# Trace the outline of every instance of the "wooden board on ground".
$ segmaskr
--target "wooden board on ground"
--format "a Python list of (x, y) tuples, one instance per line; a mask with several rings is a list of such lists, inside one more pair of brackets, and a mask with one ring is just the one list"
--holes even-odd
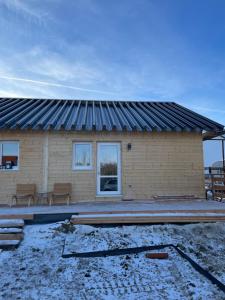
[(0, 220), (3, 219), (19, 219), (28, 220), (32, 220), (34, 219), (34, 215), (32, 214), (0, 214)]
[(21, 219), (1, 219), (0, 222), (0, 228), (16, 227), (23, 227), (24, 225), (24, 221)]
[(225, 214), (188, 214), (170, 214), (172, 215), (160, 214), (156, 215), (150, 214), (142, 214), (139, 213), (135, 214), (111, 214), (80, 215), (73, 215), (70, 221), (74, 224), (123, 224), (128, 223), (126, 224), (139, 223), (179, 223), (200, 222), (210, 222), (225, 221)]
[(146, 253), (145, 256), (146, 258), (155, 259), (167, 259), (168, 257), (168, 253), (166, 252), (158, 252), (156, 253)]
[(10, 249), (17, 248), (19, 246), (20, 242), (20, 240), (0, 240), (0, 249)]
[(106, 211), (84, 211), (78, 212), (74, 215), (91, 215), (110, 214), (166, 214), (170, 213), (173, 214), (177, 214), (182, 213), (195, 214), (199, 213), (200, 214), (214, 213), (225, 214), (225, 209), (217, 209), (199, 210), (188, 210), (190, 209), (183, 210), (185, 209), (179, 210), (173, 210), (175, 209), (171, 210), (130, 210), (126, 210)]
[(23, 238), (23, 233), (5, 233), (1, 234), (0, 232), (0, 241), (3, 240), (22, 240)]
[(0, 234), (4, 234), (15, 233), (22, 233), (23, 231), (23, 229), (21, 228), (15, 228), (11, 227), (13, 228), (9, 227), (11, 228), (0, 228)]
[(165, 200), (163, 199), (175, 200), (192, 199), (197, 199), (199, 198), (194, 195), (177, 195), (179, 196), (175, 195), (156, 195), (152, 197), (154, 198), (153, 199), (161, 200), (161, 199)]

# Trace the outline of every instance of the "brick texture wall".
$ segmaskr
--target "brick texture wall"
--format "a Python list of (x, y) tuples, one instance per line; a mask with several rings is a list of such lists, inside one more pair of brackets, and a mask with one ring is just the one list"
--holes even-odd
[(39, 189), (42, 189), (43, 179), (43, 134), (39, 133), (22, 133), (16, 132), (12, 133), (3, 131), (5, 132), (0, 132), (0, 141), (19, 141), (19, 170), (15, 171), (7, 170), (0, 170), (0, 204), (8, 204), (11, 200), (12, 194), (15, 194), (16, 190), (16, 183), (36, 183)]
[[(39, 191), (45, 191), (47, 186), (48, 191), (51, 191), (55, 182), (71, 182), (73, 187), (73, 202), (80, 201), (94, 201), (99, 200), (108, 201), (114, 199), (118, 201), (121, 197), (96, 197), (96, 154), (98, 142), (117, 142), (121, 143), (122, 193), (122, 197), (127, 198), (142, 199), (149, 199), (156, 195), (195, 195), (199, 197), (204, 197), (203, 157), (201, 135), (196, 133), (120, 133), (70, 132), (51, 132), (47, 133), (43, 132), (4, 132), (0, 132), (0, 140), (18, 140), (20, 143), (20, 167), (18, 171), (0, 171), (0, 204), (5, 204), (9, 202), (13, 193), (15, 193), (16, 183), (36, 183)], [(93, 158), (93, 170), (76, 171), (72, 170), (72, 143), (81, 141), (92, 142)], [(46, 140), (48, 140), (48, 160), (46, 157)], [(128, 142), (132, 144), (132, 149), (128, 152), (127, 147)]]

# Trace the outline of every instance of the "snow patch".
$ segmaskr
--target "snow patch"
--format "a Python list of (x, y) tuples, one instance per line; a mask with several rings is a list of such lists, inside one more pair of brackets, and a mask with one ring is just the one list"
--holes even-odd
[(224, 294), (215, 286), (204, 277), (197, 272), (171, 248), (168, 248), (169, 260), (151, 260), (145, 258), (145, 253), (102, 258), (73, 258), (65, 259), (61, 257), (64, 240), (75, 251), (91, 251), (169, 243), (178, 244), (181, 249), (208, 270), (219, 279), (225, 283), (225, 246), (224, 242), (225, 230), (225, 223), (217, 223), (182, 225), (154, 225), (132, 226), (98, 227), (83, 225), (75, 225), (73, 234), (60, 231), (61, 222), (52, 224), (25, 226), (25, 237), (19, 248), (13, 251), (6, 251), (0, 252), (0, 299), (8, 300), (15, 299), (40, 299), (44, 300), (55, 299), (129, 299), (210, 299), (219, 300), (224, 298)]

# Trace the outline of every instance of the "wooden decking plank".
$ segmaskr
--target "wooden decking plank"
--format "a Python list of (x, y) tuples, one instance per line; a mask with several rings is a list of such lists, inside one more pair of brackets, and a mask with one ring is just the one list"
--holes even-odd
[(34, 214), (0, 214), (0, 220), (3, 219), (18, 219), (29, 220), (33, 220), (34, 218)]
[(203, 210), (205, 209), (197, 210), (187, 210), (189, 209), (183, 210), (176, 210), (172, 209), (170, 210), (129, 210), (125, 210), (107, 211), (87, 211), (77, 212), (76, 216), (77, 215), (81, 215), (104, 214), (141, 214), (141, 213), (146, 214), (152, 214), (177, 213), (177, 214), (182, 213), (192, 213), (190, 214), (199, 213), (218, 213), (222, 214), (223, 212), (225, 215), (225, 209), (211, 209)]
[(23, 238), (23, 233), (14, 233), (4, 234), (6, 233), (2, 234), (0, 232), (0, 241), (3, 240), (22, 240)]
[(17, 248), (19, 246), (20, 242), (20, 240), (0, 240), (0, 249), (4, 249)]
[(180, 223), (191, 222), (208, 222), (221, 221), (225, 221), (225, 215), (220, 214), (216, 215), (191, 215), (183, 216), (178, 214), (177, 216), (173, 215), (169, 216), (163, 215), (156, 215), (158, 216), (143, 214), (135, 215), (124, 215), (118, 214), (113, 216), (108, 214), (106, 215), (98, 214), (100, 215), (83, 215), (82, 216), (76, 215), (72, 216), (71, 221), (74, 224), (99, 224), (122, 223), (153, 223), (176, 222)]
[(15, 233), (22, 233), (23, 231), (23, 229), (21, 228), (14, 228), (8, 227), (10, 228), (0, 228), (0, 234), (4, 234)]
[(134, 221), (135, 220), (108, 220), (100, 221), (102, 220), (87, 221), (81, 220), (83, 221), (75, 221), (71, 222), (75, 225), (76, 224), (81, 224), (85, 225), (90, 224), (141, 224), (161, 223), (191, 223), (210, 222), (225, 222), (225, 219), (221, 220), (215, 219), (206, 219), (202, 220), (196, 219), (161, 219), (149, 220), (151, 219), (145, 220), (142, 219)]
[(9, 228), (0, 228), (0, 234), (4, 234), (15, 233), (22, 233), (23, 231), (23, 229), (21, 228), (7, 227)]
[(73, 219), (120, 219), (128, 219), (147, 218), (200, 218), (209, 218), (213, 217), (214, 218), (221, 217), (225, 217), (225, 214), (170, 214), (172, 215), (166, 214), (144, 214), (146, 213), (141, 214), (137, 213), (139, 214), (105, 214), (85, 215), (74, 215), (70, 218)]
[(140, 220), (160, 220), (162, 219), (167, 220), (174, 219), (172, 220), (181, 219), (199, 219), (197, 220), (206, 219), (225, 219), (225, 216), (218, 217), (220, 216), (214, 217), (215, 216), (207, 217), (198, 216), (194, 217), (183, 217), (177, 216), (179, 217), (144, 217), (134, 218), (136, 217), (130, 218), (126, 217), (122, 218), (80, 218), (72, 219), (72, 221), (75, 220), (79, 220), (79, 221), (83, 220), (87, 221), (91, 220), (89, 221), (99, 220), (103, 221), (108, 220), (127, 220), (131, 221)]
[(23, 227), (24, 225), (24, 221), (21, 219), (1, 219), (0, 222), (0, 228), (16, 227)]

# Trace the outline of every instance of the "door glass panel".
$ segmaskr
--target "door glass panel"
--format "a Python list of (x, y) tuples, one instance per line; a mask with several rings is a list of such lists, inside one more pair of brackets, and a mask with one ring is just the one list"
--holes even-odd
[(118, 159), (118, 150), (117, 146), (113, 145), (101, 145), (100, 150), (99, 156), (100, 158), (100, 175), (104, 176), (111, 175), (116, 175), (117, 177), (117, 171), (118, 165), (117, 167)]
[(102, 177), (100, 180), (100, 191), (102, 192), (107, 191), (105, 192), (110, 191), (118, 191), (118, 178), (116, 177)]

